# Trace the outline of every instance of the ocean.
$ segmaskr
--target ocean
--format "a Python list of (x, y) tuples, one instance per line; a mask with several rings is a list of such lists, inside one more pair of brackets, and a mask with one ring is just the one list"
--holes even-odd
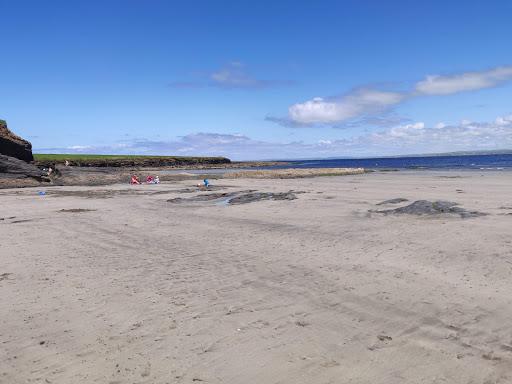
[(290, 164), (280, 168), (312, 168), (359, 167), (370, 169), (419, 169), (442, 170), (512, 170), (512, 154), (503, 154), (499, 155), (476, 155), (454, 156), (404, 157), (382, 158), (334, 159), (312, 160), (305, 160), (289, 161)]
[[(477, 155), (455, 156), (404, 157), (341, 159), (301, 160), (290, 160), (282, 165), (266, 167), (246, 168), (249, 169), (275, 169), (298, 168), (363, 168), (371, 170), (455, 170), (481, 170), (508, 171), (512, 170), (512, 154), (506, 154), (502, 155)], [(222, 168), (218, 169), (194, 169), (186, 170), (187, 173), (194, 174), (221, 174), (233, 172), (237, 172), (245, 169), (231, 168)], [(162, 172), (165, 174), (174, 174), (183, 173), (184, 169), (172, 169)]]

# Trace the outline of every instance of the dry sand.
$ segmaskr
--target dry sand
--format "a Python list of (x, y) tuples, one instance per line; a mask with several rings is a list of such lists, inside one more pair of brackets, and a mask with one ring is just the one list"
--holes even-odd
[[(294, 200), (267, 200), (231, 206), (226, 200), (188, 199), (198, 194), (190, 181), (149, 186), (75, 187), (51, 187), (43, 197), (34, 189), (0, 191), (0, 383), (228, 383), (245, 384), (352, 383), (356, 384), (439, 383), (487, 384), (512, 382), (512, 214), (512, 172), (401, 172), (288, 180), (220, 180), (216, 193), (255, 190), (262, 192), (301, 191)], [(369, 212), (401, 207), (416, 200), (446, 200), (489, 215), (465, 218), (450, 213), (433, 216), (398, 215)], [(410, 201), (377, 205), (380, 201), (401, 197)], [(167, 202), (181, 196), (183, 201)]]

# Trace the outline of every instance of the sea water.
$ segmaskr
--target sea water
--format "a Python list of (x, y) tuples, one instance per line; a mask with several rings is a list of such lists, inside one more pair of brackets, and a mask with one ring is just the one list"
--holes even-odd
[(463, 169), (486, 170), (512, 170), (512, 154), (504, 154), (500, 155), (475, 155), (453, 156), (438, 156), (406, 157), (380, 158), (336, 159), (310, 160), (302, 160), (292, 161), (284, 167), (278, 168), (332, 168), (336, 167), (343, 168), (355, 168), (360, 167), (368, 169), (440, 169), (445, 170), (454, 169), (459, 170)]

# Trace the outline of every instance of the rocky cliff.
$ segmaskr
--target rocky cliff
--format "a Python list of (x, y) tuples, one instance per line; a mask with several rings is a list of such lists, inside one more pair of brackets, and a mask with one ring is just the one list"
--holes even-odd
[(23, 186), (34, 186), (42, 182), (49, 181), (45, 171), (44, 172), (32, 163), (33, 157), (30, 143), (16, 135), (9, 130), (5, 121), (0, 120), (0, 188), (16, 187)]
[(31, 143), (27, 141), (16, 135), (9, 130), (5, 121), (0, 119), (0, 154), (16, 158), (22, 160), (26, 162), (30, 162), (34, 160), (32, 153), (32, 147)]

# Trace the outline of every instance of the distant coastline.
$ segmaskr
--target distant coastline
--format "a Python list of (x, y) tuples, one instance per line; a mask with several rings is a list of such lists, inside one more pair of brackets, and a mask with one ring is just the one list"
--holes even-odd
[(512, 155), (512, 149), (503, 149), (499, 150), (487, 150), (465, 151), (461, 151), (417, 154), (394, 155), (358, 156), (340, 156), (318, 157), (295, 158), (287, 159), (278, 159), (280, 158), (264, 160), (262, 161), (308, 161), (315, 160), (313, 161), (332, 160), (355, 160), (376, 159), (399, 158), (409, 158), (432, 157), (466, 156), (493, 155)]
[(283, 166), (289, 163), (285, 161), (233, 161), (227, 157), (215, 156), (217, 157), (197, 156), (170, 156), (148, 155), (110, 155), (88, 154), (34, 154), (34, 164), (40, 167), (49, 167), (66, 165), (75, 167), (90, 168), (171, 168), (181, 169), (183, 168), (198, 169), (221, 168), (247, 168), (260, 167)]

